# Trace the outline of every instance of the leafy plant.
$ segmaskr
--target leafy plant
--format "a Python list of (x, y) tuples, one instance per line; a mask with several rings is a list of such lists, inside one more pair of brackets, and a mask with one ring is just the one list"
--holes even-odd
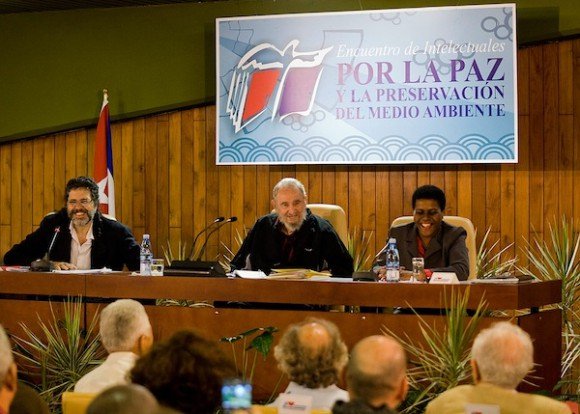
[(13, 337), (16, 346), (15, 354), (21, 361), (20, 365), (25, 375), (30, 378), (31, 385), (37, 384), (40, 394), (48, 403), (52, 413), (60, 412), (60, 404), (62, 393), (71, 390), (79, 379), (100, 364), (104, 355), (104, 350), (100, 347), (99, 336), (95, 330), (97, 321), (96, 313), (86, 330), (82, 327), (83, 315), (82, 298), (68, 298), (63, 303), (62, 320), (56, 313), (51, 302), (50, 307), (52, 318), (46, 322), (38, 318), (38, 323), (44, 338), (34, 333), (32, 329), (23, 323), (20, 324), (26, 337)]
[(513, 242), (506, 246), (498, 252), (494, 254), (493, 252), (499, 243), (499, 240), (488, 247), (488, 238), (491, 231), (491, 227), (488, 227), (477, 253), (476, 263), (477, 277), (481, 279), (489, 278), (506, 273), (512, 273), (518, 260), (517, 257), (506, 260), (502, 260), (502, 255), (513, 246)]
[(355, 227), (353, 231), (347, 235), (347, 248), (354, 262), (354, 272), (361, 271), (370, 270), (372, 257), (371, 244), (370, 246), (373, 231), (366, 231), (364, 230), (360, 231)]
[(558, 386), (576, 396), (580, 395), (580, 377), (574, 370), (575, 363), (580, 360), (580, 315), (575, 307), (580, 294), (580, 234), (574, 230), (574, 221), (562, 217), (560, 225), (548, 223), (550, 236), (547, 242), (537, 235), (532, 242), (527, 241), (523, 250), (532, 265), (532, 269), (518, 268), (521, 272), (531, 275), (541, 280), (562, 280), (562, 302), (557, 306), (562, 310), (563, 322), (562, 336), (564, 349), (563, 348), (561, 380)]
[[(268, 327), (254, 328), (238, 334), (232, 337), (222, 337), (219, 342), (226, 342), (230, 343), (235, 366), (236, 370), (242, 381), (252, 382), (259, 353), (265, 359), (270, 352), (273, 341), (273, 334), (278, 331), (277, 327)], [(242, 341), (242, 347), (241, 351), (236, 351), (235, 343)], [(250, 354), (248, 351), (253, 351), (252, 363), (250, 363)], [(248, 340), (252, 335), (256, 335), (251, 340), (249, 345), (247, 344)], [(240, 357), (238, 359), (238, 353), (241, 353)]]
[(166, 243), (167, 247), (163, 246), (162, 247), (163, 252), (167, 265), (170, 266), (173, 260), (187, 260), (186, 253), (187, 243), (183, 243), (179, 240), (176, 254), (174, 254), (171, 244), (168, 239)]
[(237, 227), (232, 241), (233, 245), (228, 247), (225, 243), (221, 242), (222, 246), (226, 253), (222, 253), (218, 261), (221, 266), (226, 270), (231, 268), (231, 262), (235, 256), (236, 253), (242, 245), (244, 240), (247, 235), (247, 230), (244, 226), (243, 235)]
[(453, 288), (450, 297), (450, 303), (447, 304), (446, 295), (444, 301), (446, 310), (443, 328), (428, 323), (423, 317), (413, 310), (418, 319), (422, 337), (420, 341), (415, 341), (406, 334), (400, 336), (384, 326), (382, 332), (388, 334), (400, 341), (408, 354), (410, 368), (408, 372), (410, 391), (402, 413), (414, 413), (423, 412), (426, 404), (441, 393), (460, 384), (467, 382), (471, 375), (470, 366), (470, 349), (483, 313), (486, 308), (485, 300), (481, 299), (476, 309), (468, 317), (467, 308), (469, 293), (469, 288), (462, 294)]

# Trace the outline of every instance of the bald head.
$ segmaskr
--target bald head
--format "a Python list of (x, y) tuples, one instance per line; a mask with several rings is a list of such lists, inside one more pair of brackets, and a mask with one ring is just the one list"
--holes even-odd
[(519, 327), (508, 322), (495, 323), (491, 328), (482, 330), (477, 336), (472, 347), (472, 364), (475, 364), (479, 380), (505, 388), (514, 389), (533, 368), (533, 346), (530, 336)]
[(152, 414), (156, 413), (159, 407), (155, 398), (145, 387), (134, 384), (122, 385), (112, 387), (99, 394), (91, 403), (87, 409), (87, 414)]
[(324, 349), (331, 343), (331, 337), (326, 327), (319, 322), (309, 322), (299, 327), (297, 335), (300, 345), (304, 350), (312, 355), (317, 355), (324, 351)]
[(274, 355), (278, 363), (279, 368), (293, 381), (303, 386), (310, 388), (326, 387), (336, 383), (347, 361), (347, 349), (336, 326), (331, 322), (316, 318), (309, 318), (304, 321), (290, 326), (283, 335), (279, 343), (274, 350)]
[(403, 399), (406, 393), (406, 357), (405, 352), (401, 345), (392, 337), (381, 335), (366, 337), (355, 345), (351, 354), (351, 358), (347, 367), (347, 381), (349, 393), (353, 399), (358, 399), (374, 406), (379, 406), (386, 403), (393, 409)]

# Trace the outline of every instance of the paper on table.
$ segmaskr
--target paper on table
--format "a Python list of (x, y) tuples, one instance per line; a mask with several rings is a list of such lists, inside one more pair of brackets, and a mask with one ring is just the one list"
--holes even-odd
[(52, 270), (53, 273), (66, 274), (100, 274), (111, 273), (114, 271), (113, 270), (105, 267), (104, 268), (98, 269), (85, 269), (63, 270)]
[(262, 279), (266, 278), (266, 274), (265, 273), (261, 271), (241, 270), (235, 270), (233, 274), (241, 278), (248, 279)]

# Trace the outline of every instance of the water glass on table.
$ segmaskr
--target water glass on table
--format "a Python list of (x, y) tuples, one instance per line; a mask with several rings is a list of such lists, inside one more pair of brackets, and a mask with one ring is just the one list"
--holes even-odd
[(413, 275), (413, 281), (418, 282), (425, 282), (426, 280), (426, 276), (424, 270), (424, 258), (422, 257), (414, 257), (413, 259), (412, 257)]
[(151, 276), (163, 276), (164, 268), (164, 259), (158, 259), (152, 259), (151, 264)]

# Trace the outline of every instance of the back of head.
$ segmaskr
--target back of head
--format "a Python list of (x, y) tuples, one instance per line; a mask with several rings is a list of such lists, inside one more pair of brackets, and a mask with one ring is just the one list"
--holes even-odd
[(179, 331), (166, 341), (155, 344), (149, 353), (139, 359), (131, 372), (131, 378), (133, 383), (141, 384), (149, 389), (161, 404), (185, 413), (212, 414), (219, 408), (221, 401), (221, 386), (224, 379), (232, 378), (236, 375), (235, 370), (230, 360), (226, 358), (216, 342), (205, 339), (194, 331)]
[(103, 345), (108, 352), (131, 351), (140, 337), (144, 335), (151, 335), (151, 327), (149, 319), (143, 306), (137, 301), (130, 299), (122, 299), (114, 302), (105, 307), (101, 313), (100, 318), (100, 332)]
[(13, 363), (13, 356), (9, 340), (5, 331), (0, 324), (0, 388), (4, 385), (4, 381), (7, 375), (9, 370)]
[(348, 364), (346, 376), (348, 388), (351, 398), (363, 401), (371, 405), (382, 405), (388, 400), (394, 399), (406, 377), (406, 356), (403, 348), (395, 339), (384, 335), (378, 335), (365, 338), (357, 343), (351, 353), (351, 358)]
[(18, 381), (17, 391), (10, 405), (10, 414), (49, 414), (50, 412), (47, 404), (45, 400), (41, 398), (37, 391), (25, 383)]
[(120, 385), (109, 388), (98, 395), (90, 404), (87, 409), (87, 414), (153, 414), (157, 412), (158, 408), (157, 402), (152, 394), (145, 388), (139, 385), (132, 384), (128, 385)]
[(417, 188), (414, 192), (412, 196), (412, 208), (415, 208), (416, 201), (420, 199), (435, 200), (438, 202), (439, 207), (441, 211), (444, 211), (446, 206), (446, 197), (444, 192), (439, 188), (433, 185), (425, 185)]
[(482, 381), (504, 388), (515, 389), (516, 387), (533, 367), (533, 346), (529, 335), (519, 327), (508, 322), (495, 323), (491, 328), (482, 330), (475, 339), (472, 348), (472, 358), (476, 365)]
[(314, 388), (326, 387), (336, 383), (348, 359), (347, 348), (343, 341), (337, 326), (326, 320), (314, 318), (309, 318), (304, 321), (290, 326), (283, 335), (279, 343), (274, 350), (274, 355), (278, 363), (279, 368), (293, 381), (305, 387)]

